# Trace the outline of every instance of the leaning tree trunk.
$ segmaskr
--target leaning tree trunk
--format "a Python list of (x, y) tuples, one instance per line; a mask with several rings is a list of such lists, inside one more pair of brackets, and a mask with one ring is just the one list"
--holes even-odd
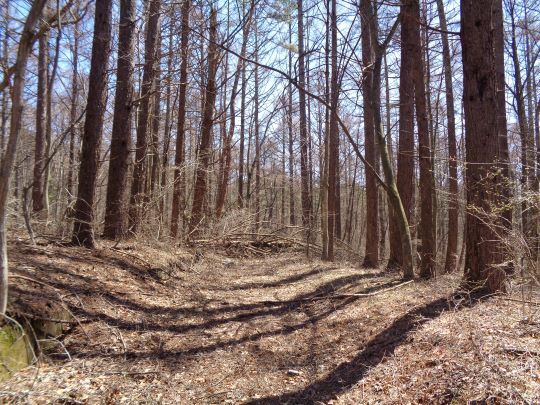
[(492, 30), (502, 30), (502, 14), (498, 12), (502, 7), (501, 0), (461, 0), (461, 31), (463, 58), (466, 161), (467, 214), (465, 235), (466, 239), (465, 280), (474, 287), (485, 289), (489, 292), (496, 292), (505, 289), (505, 272), (501, 265), (504, 260), (504, 247), (501, 235), (505, 226), (499, 211), (505, 200), (501, 195), (501, 185), (505, 181), (504, 174), (499, 169), (499, 165), (507, 163), (505, 152), (500, 150), (501, 139), (503, 128), (500, 127), (501, 117), (505, 112), (500, 110), (501, 106), (498, 96), (501, 72), (493, 69), (496, 64), (496, 59), (504, 52), (503, 43), (494, 39), (495, 35)]
[(120, 14), (118, 48), (116, 92), (115, 98), (109, 169), (106, 199), (106, 205), (104, 231), (104, 237), (111, 239), (116, 239), (125, 235), (125, 203), (129, 164), (129, 153), (131, 145), (131, 117), (133, 106), (134, 42), (136, 31), (136, 5), (134, 0), (122, 0), (120, 4)]
[(10, 129), (9, 136), (5, 152), (0, 162), (0, 314), (4, 315), (6, 311), (8, 295), (8, 266), (6, 225), (7, 219), (7, 208), (11, 176), (13, 169), (21, 127), (23, 106), (23, 96), (27, 62), (32, 49), (35, 28), (42, 13), (47, 0), (37, 0), (33, 2), (26, 20), (20, 37), (14, 69), (14, 75), (11, 90), (11, 110)]
[(94, 33), (88, 90), (86, 116), (82, 144), (77, 200), (75, 205), (74, 220), (74, 229), (72, 237), (73, 243), (91, 248), (95, 247), (94, 232), (94, 220), (93, 215), (95, 191), (100, 159), (100, 150), (104, 115), (106, 107), (107, 85), (107, 70), (111, 44), (111, 34), (112, 0), (96, 0), (95, 10)]

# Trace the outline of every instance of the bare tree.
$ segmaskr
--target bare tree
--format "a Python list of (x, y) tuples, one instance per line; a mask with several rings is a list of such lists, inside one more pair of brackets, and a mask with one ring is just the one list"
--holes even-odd
[(116, 88), (109, 168), (106, 203), (104, 237), (111, 239), (116, 239), (124, 235), (126, 222), (125, 209), (129, 162), (129, 155), (131, 144), (133, 98), (134, 50), (134, 45), (136, 22), (136, 6), (134, 0), (122, 0), (120, 4), (120, 13)]
[(107, 92), (107, 69), (111, 45), (112, 0), (96, 0), (95, 8), (94, 31), (92, 50), (85, 124), (83, 133), (77, 199), (75, 204), (73, 233), (72, 238), (73, 243), (91, 248), (95, 247), (94, 230), (94, 203), (96, 183), (100, 160), (100, 151)]

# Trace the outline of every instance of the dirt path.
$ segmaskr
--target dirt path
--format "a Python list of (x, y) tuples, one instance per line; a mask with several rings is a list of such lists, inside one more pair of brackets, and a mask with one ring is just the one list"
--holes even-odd
[[(389, 290), (401, 282), (396, 276), (376, 270), (358, 269), (347, 263), (333, 264), (306, 260), (302, 253), (284, 253), (258, 258), (232, 258), (215, 251), (161, 250), (140, 245), (106, 245), (94, 252), (83, 249), (50, 245), (35, 248), (15, 242), (11, 247), (13, 272), (51, 285), (46, 286), (19, 279), (13, 279), (13, 298), (38, 302), (41, 296), (56, 300), (61, 296), (79, 320), (59, 339), (73, 360), (67, 361), (61, 345), (53, 359), (19, 373), (1, 387), (2, 398), (23, 402), (47, 403), (55, 400), (64, 403), (177, 403), (181, 404), (234, 403), (326, 403), (341, 397), (343, 401), (360, 386), (371, 368), (381, 365), (401, 346), (409, 343), (410, 333), (449, 310), (449, 299), (456, 277), (428, 283), (416, 283)], [(360, 400), (353, 396), (350, 404)]]

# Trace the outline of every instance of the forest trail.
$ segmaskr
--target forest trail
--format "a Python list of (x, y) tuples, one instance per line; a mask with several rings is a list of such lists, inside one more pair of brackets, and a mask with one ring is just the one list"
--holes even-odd
[[(12, 307), (28, 314), (37, 313), (44, 298), (66, 304), (75, 316), (47, 361), (21, 371), (0, 386), (3, 402), (58, 403), (168, 403), (191, 404), (234, 403), (397, 403), (408, 402), (444, 403), (474, 398), (486, 400), (496, 385), (499, 397), (518, 402), (526, 395), (529, 399), (540, 398), (540, 374), (538, 367), (540, 329), (536, 323), (523, 323), (524, 314), (520, 304), (496, 299), (470, 306), (465, 298), (452, 295), (459, 277), (448, 276), (437, 280), (403, 285), (396, 275), (375, 269), (365, 270), (348, 263), (329, 263), (306, 259), (301, 252), (286, 252), (244, 257), (238, 252), (150, 246), (140, 243), (103, 243), (94, 251), (48, 243), (34, 247), (16, 240), (10, 245), (12, 268), (15, 276), (11, 281)], [(527, 357), (507, 352), (508, 346), (529, 350)], [(485, 362), (498, 364), (494, 370)]]

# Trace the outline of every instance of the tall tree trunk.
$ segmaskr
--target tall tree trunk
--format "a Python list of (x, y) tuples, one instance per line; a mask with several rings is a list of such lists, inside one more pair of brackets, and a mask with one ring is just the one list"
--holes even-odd
[(185, 207), (185, 177), (184, 173), (185, 147), (185, 134), (186, 104), (189, 52), (188, 48), (189, 42), (189, 24), (190, 0), (184, 0), (182, 4), (181, 41), (181, 56), (180, 75), (179, 100), (177, 129), (175, 159), (174, 182), (171, 221), (171, 237), (176, 238), (178, 234), (179, 222), (179, 218), (180, 214), (184, 215)]
[[(415, 44), (412, 31), (410, 28), (410, 13), (405, 13), (407, 5), (401, 5), (402, 15), (401, 42), (401, 57), (399, 91), (399, 133), (397, 157), (397, 185), (399, 193), (408, 222), (410, 223), (414, 213), (414, 119), (414, 85), (413, 76), (414, 64), (418, 62), (414, 60)], [(401, 252), (401, 243), (398, 243), (399, 249), (395, 258), (398, 266), (403, 266), (403, 252)]]
[(504, 225), (499, 213), (495, 211), (504, 201), (500, 194), (501, 183), (505, 181), (504, 173), (500, 173), (497, 167), (508, 162), (504, 152), (500, 150), (501, 140), (503, 130), (500, 126), (505, 112), (500, 110), (501, 106), (498, 95), (500, 80), (505, 73), (497, 69), (497, 60), (504, 52), (503, 43), (496, 38), (502, 28), (502, 0), (461, 0), (461, 33), (463, 56), (466, 157), (467, 214), (466, 227), (466, 239), (465, 280), (473, 286), (483, 288), (490, 292), (504, 290), (505, 272), (500, 265), (504, 260), (504, 249), (500, 235), (501, 229)]
[(455, 117), (454, 102), (453, 81), (450, 50), (447, 31), (447, 26), (443, 0), (437, 0), (437, 6), (441, 32), (446, 102), (447, 124), (448, 154), (448, 164), (449, 168), (448, 177), (449, 191), (448, 214), (448, 225), (447, 244), (445, 266), (445, 272), (449, 273), (457, 270), (458, 253), (458, 228), (459, 230), (458, 218), (459, 208), (457, 158), (456, 128)]
[[(502, 175), (506, 181), (501, 181), (499, 185), (499, 189), (504, 200), (501, 209), (505, 227), (509, 230), (512, 228), (512, 218), (513, 210), (511, 205), (512, 189), (510, 177), (508, 134), (507, 134), (505, 69), (504, 50), (505, 44), (503, 22), (503, 13), (502, 0), (494, 0), (491, 6), (493, 14), (493, 21), (496, 25), (492, 26), (492, 39), (494, 48), (501, 51), (495, 51), (494, 56), (493, 67), (495, 71), (498, 122), (497, 127), (498, 131), (499, 157), (498, 165)], [(469, 254), (469, 249), (466, 253)]]
[(511, 59), (513, 63), (514, 77), (514, 88), (515, 102), (519, 128), (519, 132), (521, 143), (521, 163), (522, 171), (520, 180), (521, 184), (522, 199), (521, 210), (522, 231), (526, 239), (530, 242), (533, 236), (533, 222), (532, 213), (529, 200), (529, 196), (532, 190), (535, 180), (533, 164), (532, 152), (534, 148), (534, 141), (529, 128), (526, 109), (525, 98), (525, 89), (521, 74), (520, 56), (518, 51), (515, 15), (515, 2), (511, 0), (508, 3), (511, 28), (510, 38), (511, 50)]
[(173, 101), (172, 94), (172, 86), (173, 64), (174, 55), (173, 50), (173, 38), (176, 27), (174, 18), (175, 8), (171, 5), (169, 9), (169, 22), (167, 67), (166, 86), (166, 109), (164, 127), (164, 134), (163, 147), (161, 159), (161, 176), (160, 193), (161, 193), (159, 209), (159, 217), (160, 223), (164, 227), (165, 215), (165, 210), (168, 199), (168, 191), (167, 184), (168, 176), (169, 156), (172, 128), (171, 124), (173, 115), (172, 111), (176, 101), (176, 96)]
[(85, 125), (82, 139), (81, 162), (79, 169), (79, 177), (77, 200), (75, 205), (74, 220), (74, 229), (72, 239), (73, 243), (91, 248), (95, 247), (94, 232), (94, 198), (100, 159), (100, 150), (107, 91), (107, 70), (111, 44), (111, 34), (112, 0), (96, 0), (95, 9), (94, 32), (90, 70)]
[(10, 128), (9, 136), (6, 149), (0, 161), (0, 314), (4, 315), (6, 311), (8, 296), (8, 267), (6, 227), (7, 223), (7, 208), (11, 176), (13, 169), (22, 122), (23, 96), (27, 62), (32, 49), (35, 28), (39, 20), (47, 0), (35, 0), (32, 3), (19, 40), (17, 54), (14, 69), (13, 81), (11, 88), (11, 105)]
[[(365, 72), (362, 85), (363, 89), (363, 96), (365, 152), (365, 158), (368, 164), (376, 171), (378, 170), (377, 148), (375, 138), (375, 130), (372, 99), (377, 96), (373, 91), (373, 85), (374, 81), (372, 69), (366, 68), (371, 64), (375, 57), (375, 48), (376, 44), (371, 44), (371, 38), (370, 31), (373, 29), (377, 30), (376, 16), (373, 11), (373, 7), (369, 1), (363, 0), (360, 5), (362, 38), (362, 59)], [(366, 267), (377, 267), (379, 262), (379, 211), (378, 188), (375, 171), (366, 168), (366, 232), (365, 255), (363, 265)]]
[(129, 229), (132, 233), (136, 233), (142, 219), (144, 200), (145, 202), (145, 187), (147, 175), (149, 136), (148, 137), (151, 99), (156, 73), (157, 46), (158, 42), (161, 0), (151, 0), (148, 6), (148, 13), (145, 42), (144, 68), (140, 96), (140, 108), (137, 126), (137, 135), (133, 176), (133, 180), (131, 190), (129, 214)]
[[(321, 181), (321, 228), (322, 250), (322, 260), (329, 260), (328, 251), (329, 244), (334, 242), (329, 242), (329, 207), (328, 203), (329, 199), (328, 169), (329, 157), (330, 120), (330, 109), (326, 105), (324, 119), (324, 140), (322, 148)], [(330, 106), (330, 76), (329, 72), (330, 64), (330, 35), (325, 35), (325, 67), (324, 71), (325, 85), (325, 103)], [(329, 1), (326, 1), (326, 33), (330, 32), (330, 18), (331, 14)]]
[[(8, 107), (8, 102), (9, 94), (8, 89), (1, 90), (2, 96), (0, 116), (0, 156), (3, 156), (6, 144), (7, 135)], [(9, 33), (8, 26), (10, 19), (10, 0), (5, 0), (4, 5), (4, 12), (3, 16), (6, 29), (3, 34), (2, 43), (2, 62), (4, 66), (8, 66), (9, 60)]]
[[(294, 188), (294, 149), (293, 126), (293, 105), (292, 84), (289, 83), (288, 90), (288, 131), (289, 171), (289, 207), (290, 223), (292, 226), (296, 225), (295, 207)], [(290, 78), (292, 74), (292, 51), (289, 49), (288, 56), (288, 72)], [(289, 34), (289, 43), (292, 43), (292, 24), (290, 19), (288, 26)]]
[(415, 94), (415, 103), (418, 133), (420, 181), (420, 202), (421, 212), (419, 228), (419, 238), (421, 242), (418, 250), (420, 257), (419, 275), (423, 278), (429, 278), (434, 276), (435, 268), (434, 258), (435, 246), (435, 236), (433, 226), (433, 185), (431, 155), (431, 146), (428, 123), (428, 115), (426, 103), (425, 71), (422, 54), (420, 32), (420, 15), (419, 0), (409, 0), (405, 6), (405, 12), (403, 16), (402, 30), (412, 30), (411, 38), (414, 42), (414, 52), (413, 57), (416, 62), (414, 64), (413, 75)]
[(62, 32), (61, 24), (59, 24), (58, 31), (55, 42), (55, 52), (53, 61), (52, 70), (49, 76), (47, 84), (46, 101), (46, 124), (45, 149), (44, 158), (46, 162), (46, 166), (44, 167), (43, 190), (43, 199), (45, 215), (46, 219), (48, 222), (50, 210), (49, 191), (51, 166), (52, 162), (51, 158), (52, 138), (52, 98), (54, 83), (58, 67), (60, 51), (60, 44)]
[[(396, 222), (397, 220), (393, 209), (388, 197), (387, 195), (388, 211), (389, 233), (389, 244), (390, 250), (386, 269), (394, 272), (399, 266), (400, 239), (399, 230)], [(390, 159), (392, 163), (392, 168), (395, 172), (395, 169), (391, 123), (391, 112), (389, 71), (386, 54), (384, 57), (385, 74), (386, 116), (386, 131), (387, 147)]]
[(311, 199), (309, 191), (308, 154), (308, 139), (306, 109), (306, 95), (304, 90), (306, 85), (305, 74), (304, 28), (303, 5), (303, 0), (297, 0), (298, 14), (298, 51), (299, 55), (298, 64), (298, 80), (300, 88), (299, 95), (299, 111), (300, 155), (301, 187), (302, 217), (302, 225), (306, 228), (309, 239), (311, 232)]
[(134, 0), (121, 0), (120, 7), (117, 71), (116, 87), (109, 168), (106, 201), (104, 232), (104, 237), (111, 239), (116, 239), (125, 235), (126, 229), (125, 203), (126, 199), (129, 162), (129, 154), (131, 143), (133, 99), (134, 51), (134, 42), (136, 31), (136, 5)]
[(223, 172), (218, 187), (216, 207), (216, 217), (219, 218), (221, 217), (226, 197), (230, 175), (231, 163), (232, 142), (235, 128), (235, 120), (236, 116), (235, 107), (235, 100), (237, 95), (239, 82), (242, 72), (244, 64), (243, 58), (245, 57), (250, 30), (251, 22), (255, 8), (253, 1), (250, 5), (250, 9), (243, 30), (243, 37), (240, 55), (235, 73), (234, 80), (231, 92), (231, 99), (229, 104), (230, 116), (229, 128), (224, 140), (223, 151)]
[(210, 30), (208, 50), (208, 69), (205, 93), (205, 97), (201, 127), (201, 139), (199, 149), (198, 163), (197, 165), (190, 225), (190, 234), (193, 234), (200, 226), (203, 220), (203, 209), (207, 192), (207, 172), (210, 162), (212, 151), (211, 143), (212, 137), (212, 130), (214, 119), (214, 108), (216, 97), (216, 76), (219, 57), (217, 41), (217, 12), (213, 8), (210, 13)]
[(328, 260), (333, 261), (335, 256), (334, 249), (334, 240), (336, 236), (336, 223), (337, 207), (338, 201), (336, 197), (336, 185), (338, 181), (338, 175), (337, 168), (339, 164), (338, 160), (339, 150), (339, 130), (337, 118), (337, 112), (339, 101), (337, 49), (337, 9), (336, 0), (331, 0), (330, 7), (330, 24), (331, 44), (330, 61), (331, 67), (330, 90), (330, 101), (331, 111), (329, 119), (328, 146), (328, 245), (327, 250)]
[[(71, 97), (70, 114), (70, 118), (71, 124), (69, 146), (69, 161), (67, 185), (67, 189), (70, 196), (74, 194), (74, 179), (75, 153), (75, 146), (77, 134), (79, 129), (76, 123), (78, 111), (79, 83), (78, 74), (79, 52), (79, 23), (76, 22), (73, 29), (72, 67)], [(72, 200), (71, 196), (70, 201)]]
[(46, 105), (48, 85), (47, 83), (48, 77), (49, 41), (49, 35), (46, 33), (39, 38), (38, 69), (38, 78), (36, 108), (36, 125), (35, 142), (34, 165), (34, 171), (32, 192), (33, 212), (41, 212), (44, 208), (44, 181), (43, 177), (45, 160), (46, 126), (47, 119), (46, 114), (47, 110)]

